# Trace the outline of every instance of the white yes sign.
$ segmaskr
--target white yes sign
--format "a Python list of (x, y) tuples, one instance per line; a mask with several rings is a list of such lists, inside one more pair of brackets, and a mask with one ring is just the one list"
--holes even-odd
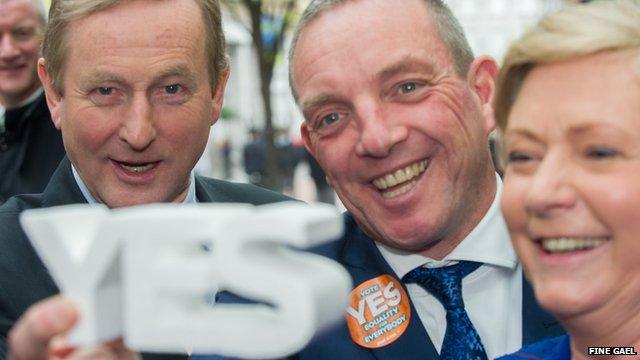
[[(270, 358), (288, 355), (303, 348), (317, 331), (343, 318), (351, 283), (348, 273), (338, 264), (326, 258), (293, 250), (317, 245), (338, 238), (343, 232), (342, 218), (333, 207), (326, 205), (308, 205), (290, 202), (255, 207), (243, 204), (207, 204), (191, 205), (159, 204), (112, 210), (102, 206), (77, 205), (25, 211), (20, 218), (22, 226), (62, 292), (77, 303), (80, 309), (80, 320), (70, 338), (77, 345), (91, 345), (122, 335), (129, 347), (140, 351), (169, 352), (189, 350), (248, 358)], [(265, 304), (208, 304), (206, 298), (217, 290), (225, 290)]]

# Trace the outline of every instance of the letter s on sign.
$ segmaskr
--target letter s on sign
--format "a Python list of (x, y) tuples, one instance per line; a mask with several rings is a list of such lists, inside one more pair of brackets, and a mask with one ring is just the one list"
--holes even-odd
[(398, 289), (394, 288), (394, 284), (393, 282), (389, 282), (385, 288), (383, 292), (384, 296), (387, 300), (387, 305), (392, 307), (398, 305), (401, 301), (402, 299), (400, 291)]

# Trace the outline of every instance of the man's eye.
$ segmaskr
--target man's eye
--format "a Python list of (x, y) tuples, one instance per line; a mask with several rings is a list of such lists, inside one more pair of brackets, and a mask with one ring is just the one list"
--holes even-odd
[(411, 93), (417, 90), (418, 86), (418, 84), (414, 82), (409, 82), (401, 84), (399, 89), (400, 93), (405, 94)]
[(166, 93), (171, 94), (176, 94), (180, 92), (182, 88), (182, 86), (178, 84), (170, 84), (172, 85), (165, 86), (165, 89)]
[(17, 30), (13, 32), (13, 36), (17, 39), (16, 40), (22, 41), (31, 39), (32, 37), (35, 33), (35, 29), (17, 29)]
[(101, 86), (93, 89), (88, 95), (88, 99), (98, 106), (106, 106), (115, 105), (121, 103), (123, 99), (124, 94), (116, 87), (105, 86)]
[(112, 87), (99, 87), (97, 90), (100, 95), (107, 96), (112, 95), (114, 90)]
[(329, 125), (339, 120), (340, 116), (338, 113), (332, 113), (328, 115), (321, 118), (319, 123), (320, 127)]

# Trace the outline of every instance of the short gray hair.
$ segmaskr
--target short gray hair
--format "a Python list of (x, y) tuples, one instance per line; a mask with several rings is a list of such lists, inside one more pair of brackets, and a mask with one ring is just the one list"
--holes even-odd
[[(34, 6), (35, 7), (40, 18), (40, 19), (44, 25), (47, 21), (47, 17), (48, 13), (47, 8), (43, 1), (44, 0), (29, 0)], [(0, 3), (5, 3), (10, 1), (12, 0), (0, 0)]]
[[(434, 21), (436, 30), (441, 39), (449, 50), (452, 56), (457, 74), (465, 77), (474, 59), (474, 56), (463, 30), (460, 24), (453, 14), (449, 7), (441, 0), (423, 0), (430, 11), (430, 15)], [(364, 0), (313, 0), (304, 11), (294, 31), (293, 37), (288, 57), (289, 61), (289, 81), (292, 94), (297, 102), (297, 93), (294, 85), (293, 66), (293, 61), (300, 35), (314, 19), (338, 6), (351, 1), (366, 1)]]
[[(67, 52), (66, 38), (69, 25), (75, 20), (85, 18), (95, 13), (109, 9), (130, 0), (53, 0), (51, 6), (48, 26), (44, 36), (42, 51), (47, 70), (53, 79), (53, 85), (61, 94), (63, 93), (62, 80), (64, 69), (65, 56)], [(228, 66), (228, 59), (226, 51), (226, 43), (221, 21), (221, 10), (218, 0), (194, 0), (201, 9), (202, 23), (205, 33), (205, 47), (206, 55), (209, 61), (209, 81), (212, 88), (216, 86), (219, 77)], [(141, 19), (141, 21), (152, 21), (154, 20)]]

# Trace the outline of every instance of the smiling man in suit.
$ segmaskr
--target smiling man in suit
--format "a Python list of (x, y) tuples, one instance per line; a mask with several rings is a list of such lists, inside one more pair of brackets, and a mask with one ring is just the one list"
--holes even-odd
[(0, 204), (16, 194), (42, 192), (65, 153), (60, 132), (56, 130), (51, 120), (37, 72), (37, 62), (40, 56), (40, 47), (47, 17), (44, 3), (40, 0), (0, 0)]
[(8, 200), (0, 209), (0, 358), (5, 358), (8, 338), (8, 356), (14, 359), (36, 359), (49, 357), (125, 355), (132, 356), (118, 341), (92, 350), (72, 349), (52, 339), (71, 328), (78, 317), (76, 307), (56, 294), (58, 289), (27, 239), (18, 222), (19, 215), (23, 210), (78, 203), (102, 203), (112, 208), (159, 202), (189, 203), (202, 202), (243, 202), (257, 204), (286, 200), (285, 196), (250, 185), (236, 184), (194, 176), (192, 170), (205, 148), (210, 128), (220, 116), (225, 86), (229, 72), (218, 0), (53, 0), (44, 39), (43, 57), (38, 64), (38, 73), (43, 84), (53, 123), (61, 131), (68, 156), (60, 165), (42, 194), (17, 196)]
[(351, 273), (355, 286), (344, 324), (316, 340), (297, 357), (312, 359), (488, 359), (518, 349), (522, 344), (563, 331), (536, 304), (510, 242), (499, 207), (501, 184), (492, 164), (487, 137), (495, 126), (492, 106), (497, 68), (495, 61), (487, 56), (474, 57), (458, 22), (442, 0), (315, 0), (308, 6), (296, 30), (290, 55), (290, 77), (293, 94), (305, 117), (301, 130), (305, 145), (321, 165), (346, 208), (346, 235), (339, 241), (318, 250), (343, 264)]

